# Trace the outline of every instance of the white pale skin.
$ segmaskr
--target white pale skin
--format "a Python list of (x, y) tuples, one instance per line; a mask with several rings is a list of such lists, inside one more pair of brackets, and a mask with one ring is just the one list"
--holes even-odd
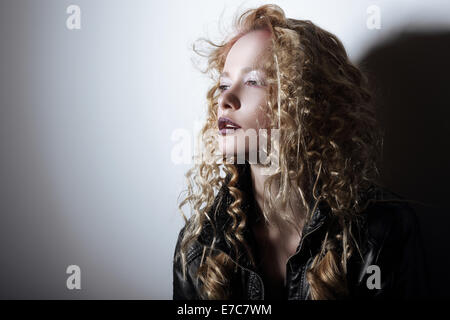
[(226, 135), (219, 134), (219, 145), (223, 154), (231, 155), (244, 154), (248, 155), (249, 152), (256, 152), (259, 143), (247, 144), (237, 144), (238, 139), (245, 139), (245, 132), (250, 129), (255, 130), (256, 135), (259, 135), (259, 129), (268, 129), (268, 119), (263, 109), (267, 104), (267, 86), (265, 83), (265, 74), (258, 66), (261, 57), (266, 51), (270, 45), (270, 34), (265, 31), (255, 31), (242, 36), (232, 47), (227, 56), (223, 71), (220, 78), (221, 93), (218, 100), (218, 118), (223, 117), (227, 117), (242, 128), (235, 130), (228, 130)]
[[(260, 63), (262, 57), (271, 44), (269, 32), (260, 30), (250, 32), (243, 36), (233, 45), (228, 54), (220, 80), (222, 93), (219, 98), (218, 109), (218, 117), (227, 117), (240, 126), (241, 129), (229, 131), (226, 136), (219, 133), (219, 145), (223, 154), (247, 154), (259, 145), (235, 145), (235, 136), (244, 135), (244, 130), (253, 129), (258, 133), (258, 129), (262, 128), (266, 129), (269, 122), (266, 114), (261, 106), (267, 106), (267, 87), (265, 83), (265, 76), (263, 72), (255, 67)], [(294, 254), (301, 238), (301, 232), (303, 212), (297, 198), (292, 195), (290, 210), (294, 211), (299, 220), (298, 227), (284, 226), (281, 230), (263, 221), (251, 227), (258, 243), (258, 251), (261, 257), (261, 266), (267, 280), (267, 290), (271, 290), (275, 295), (279, 293), (285, 283), (286, 265), (288, 258)], [(266, 176), (261, 173), (261, 167), (257, 164), (251, 164), (251, 171), (253, 192), (259, 208), (263, 208), (263, 187)]]

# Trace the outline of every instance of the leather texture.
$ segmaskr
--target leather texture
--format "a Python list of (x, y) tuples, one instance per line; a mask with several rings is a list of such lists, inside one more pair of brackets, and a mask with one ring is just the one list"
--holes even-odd
[[(348, 295), (343, 299), (403, 299), (426, 298), (428, 291), (426, 265), (418, 221), (415, 211), (407, 203), (395, 200), (403, 198), (379, 186), (374, 187), (365, 195), (371, 199), (384, 200), (371, 203), (362, 214), (357, 224), (352, 228), (354, 235), (358, 239), (360, 254), (354, 252), (347, 265), (347, 275)], [(327, 228), (332, 218), (326, 203), (320, 202), (310, 220), (304, 227), (301, 240), (294, 255), (289, 258), (286, 267), (286, 284), (284, 294), (278, 299), (299, 300), (311, 300), (309, 283), (306, 278), (306, 273), (312, 262), (313, 257), (318, 253)], [(265, 290), (264, 281), (259, 270), (251, 265), (245, 255), (237, 257), (223, 236), (223, 231), (231, 220), (225, 209), (233, 201), (225, 183), (220, 190), (209, 213), (217, 231), (216, 249), (226, 253), (240, 265), (229, 281), (232, 294), (230, 299), (245, 300), (263, 300), (273, 296)], [(210, 244), (213, 236), (213, 226), (206, 224), (200, 236), (189, 247), (187, 255), (187, 276), (184, 280), (180, 260), (178, 254), (181, 240), (185, 227), (179, 232), (173, 260), (173, 300), (200, 300), (200, 284), (196, 276), (204, 248)], [(250, 225), (255, 215), (255, 206), (247, 180), (248, 176), (243, 175), (238, 185), (245, 195), (242, 208), (247, 214)], [(379, 267), (380, 288), (370, 288), (366, 282), (373, 283), (373, 265)], [(244, 232), (244, 237), (253, 251), (256, 243), (248, 225)]]

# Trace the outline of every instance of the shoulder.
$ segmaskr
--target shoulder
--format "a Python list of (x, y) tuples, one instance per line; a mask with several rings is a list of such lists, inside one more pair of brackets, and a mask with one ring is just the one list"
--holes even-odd
[(198, 261), (201, 255), (202, 249), (195, 240), (188, 244), (183, 252), (184, 254), (186, 264), (183, 266), (181, 252), (181, 245), (186, 228), (186, 224), (179, 232), (173, 259), (173, 299), (176, 300), (195, 300), (200, 298), (199, 289), (197, 279)]
[[(201, 255), (203, 249), (202, 248), (201, 244), (195, 239), (193, 239), (190, 243), (189, 242), (184, 250), (187, 265), (191, 264), (195, 259)], [(178, 235), (175, 248), (174, 257), (174, 261), (180, 260), (180, 256), (182, 248), (181, 247), (183, 239), (189, 224), (191, 220), (189, 220), (187, 224), (182, 227), (178, 233)]]
[(373, 188), (369, 194), (369, 204), (362, 214), (365, 220), (368, 235), (370, 241), (378, 244), (385, 243), (403, 242), (412, 233), (417, 232), (418, 226), (418, 219), (415, 211), (403, 196), (401, 196), (384, 187), (378, 186)]
[(183, 240), (186, 233), (192, 233), (196, 230), (200, 230), (200, 234), (187, 243), (183, 251), (184, 251), (187, 265), (189, 264), (202, 254), (206, 243), (211, 243), (213, 236), (213, 223), (217, 230), (221, 230), (221, 229), (229, 219), (226, 213), (226, 208), (230, 202), (228, 190), (226, 185), (223, 185), (215, 196), (214, 200), (212, 204), (205, 215), (209, 217), (209, 219), (204, 219), (204, 222), (198, 222), (202, 219), (197, 219), (198, 217), (193, 215), (188, 219), (186, 223), (179, 232), (176, 244), (174, 256), (176, 258), (180, 254)]
[[(385, 188), (378, 187), (372, 198), (373, 200), (361, 214), (363, 223), (359, 229), (360, 253), (353, 256), (348, 278), (354, 285), (351, 289), (356, 297), (400, 298), (421, 297), (427, 292), (425, 259), (418, 219), (415, 211), (405, 198)], [(369, 267), (377, 267), (378, 273), (373, 269)]]

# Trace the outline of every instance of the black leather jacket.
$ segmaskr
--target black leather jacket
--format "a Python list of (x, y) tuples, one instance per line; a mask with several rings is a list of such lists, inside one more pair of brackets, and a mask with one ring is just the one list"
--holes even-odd
[[(397, 202), (389, 199), (401, 199), (401, 197), (381, 187), (376, 187), (366, 194), (371, 198), (386, 200), (382, 202), (375, 202), (368, 206), (361, 216), (362, 220), (356, 232), (359, 240), (362, 256), (355, 252), (348, 262), (347, 271), (348, 298), (355, 299), (426, 298), (427, 294), (427, 277), (420, 231), (416, 215), (410, 206), (403, 202)], [(306, 278), (306, 273), (324, 238), (326, 227), (331, 218), (329, 208), (322, 202), (318, 206), (309, 222), (304, 226), (301, 240), (294, 255), (288, 259), (286, 267), (286, 279), (285, 296), (279, 298), (304, 300), (311, 299), (309, 283)], [(198, 282), (196, 276), (204, 247), (211, 243), (213, 229), (207, 225), (197, 240), (189, 248), (187, 255), (187, 279), (183, 281), (183, 276), (180, 260), (177, 256), (181, 237), (186, 227), (181, 228), (175, 250), (173, 265), (173, 299), (200, 299)], [(252, 266), (246, 258), (235, 259), (233, 252), (219, 232), (219, 239), (216, 245), (218, 250), (224, 251), (239, 262), (239, 269), (230, 280), (232, 291), (231, 299), (261, 300), (269, 296), (265, 291), (264, 281), (259, 270)], [(217, 230), (223, 230), (225, 225), (231, 222), (225, 210), (232, 200), (227, 188), (224, 184), (217, 196), (210, 213), (217, 212), (214, 220)], [(247, 193), (242, 208), (251, 218), (254, 213), (254, 201), (250, 201), (252, 193)], [(372, 265), (379, 267), (380, 287), (368, 286), (367, 282), (374, 284), (374, 270), (368, 267)], [(246, 227), (244, 235), (247, 242), (254, 251), (255, 241), (249, 227)], [(242, 189), (249, 190), (249, 185), (241, 185)]]

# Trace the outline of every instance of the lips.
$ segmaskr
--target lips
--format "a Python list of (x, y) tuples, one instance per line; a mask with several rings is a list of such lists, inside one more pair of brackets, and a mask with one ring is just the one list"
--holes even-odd
[(231, 133), (234, 133), (237, 129), (241, 128), (241, 127), (230, 119), (225, 117), (220, 117), (218, 121), (218, 125), (220, 133), (223, 135)]

